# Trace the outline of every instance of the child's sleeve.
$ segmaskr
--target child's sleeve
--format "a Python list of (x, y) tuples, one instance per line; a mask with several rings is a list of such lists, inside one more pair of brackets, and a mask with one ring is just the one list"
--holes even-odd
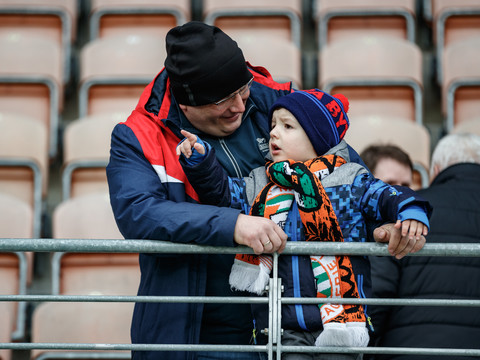
[(380, 221), (388, 221), (395, 222), (399, 220), (403, 221), (408, 219), (420, 221), (429, 228), (429, 220), (432, 210), (430, 203), (417, 194), (415, 191), (407, 187), (399, 186), (392, 186), (380, 180), (375, 178), (370, 174), (364, 174), (356, 178), (354, 184), (357, 189), (363, 189), (362, 196), (359, 198), (361, 203), (360, 205), (365, 215), (369, 220)]
[[(198, 137), (206, 151), (204, 155), (200, 154), (194, 149), (192, 149), (192, 155), (189, 159), (182, 155), (179, 160), (188, 180), (198, 195), (201, 203), (211, 205), (241, 209), (244, 213), (248, 214), (250, 209), (250, 199), (247, 195), (247, 188), (246, 181), (250, 184), (256, 184), (257, 182), (252, 174), (247, 178), (229, 178), (215, 156), (215, 150), (208, 143), (201, 141)], [(248, 189), (253, 189), (253, 185), (249, 185)], [(262, 169), (263, 175), (265, 172), (264, 167)]]

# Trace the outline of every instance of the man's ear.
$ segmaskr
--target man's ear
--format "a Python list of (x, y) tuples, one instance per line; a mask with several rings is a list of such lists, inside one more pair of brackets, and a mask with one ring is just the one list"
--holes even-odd
[(188, 107), (187, 105), (179, 104), (180, 109), (185, 113), (186, 112), (187, 112)]

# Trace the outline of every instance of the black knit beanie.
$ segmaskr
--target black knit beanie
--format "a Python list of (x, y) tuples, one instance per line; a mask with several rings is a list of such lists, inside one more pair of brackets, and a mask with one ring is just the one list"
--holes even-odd
[(184, 105), (197, 106), (209, 104), (218, 101), (234, 92), (246, 84), (253, 77), (246, 65), (243, 54), (237, 43), (217, 27), (196, 21), (192, 21), (180, 26), (173, 28), (167, 33), (166, 40), (167, 57), (165, 61), (165, 67), (170, 79), (172, 92), (177, 102)]
[(344, 137), (349, 125), (349, 120), (347, 114), (349, 106), (348, 100), (344, 95), (340, 94), (331, 95), (318, 89), (312, 89), (310, 90), (296, 91), (280, 98), (270, 107), (269, 118), (271, 122), (273, 112), (279, 108), (285, 108), (293, 114), (306, 133), (312, 144), (318, 156), (325, 154), (328, 150), (340, 143)]

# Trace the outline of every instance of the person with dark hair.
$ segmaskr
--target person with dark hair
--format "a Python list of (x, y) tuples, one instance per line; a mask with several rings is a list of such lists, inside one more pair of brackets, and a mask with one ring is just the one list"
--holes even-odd
[[(185, 131), (186, 139), (179, 144), (177, 152), (187, 177), (203, 202), (210, 204), (237, 207), (246, 211), (251, 206), (251, 215), (272, 219), (286, 231), (290, 241), (367, 242), (367, 222), (389, 221), (396, 222), (403, 235), (418, 238), (427, 235), (430, 205), (408, 188), (401, 192), (376, 178), (362, 165), (350, 162), (347, 143), (342, 140), (349, 126), (347, 97), (339, 94), (333, 96), (318, 89), (292, 92), (278, 99), (270, 110), (271, 128), (269, 146), (272, 160), (267, 163), (266, 171), (252, 173), (250, 181), (258, 186), (264, 184), (253, 202), (246, 193), (246, 180), (227, 178), (215, 156), (215, 150), (198, 136)], [(369, 341), (367, 322), (368, 316), (361, 305), (329, 304), (329, 298), (358, 298), (370, 295), (370, 269), (367, 257), (311, 255), (307, 256), (280, 256), (279, 261), (279, 276), (282, 280), (283, 297), (315, 297), (323, 299), (323, 303), (308, 305), (282, 305), (282, 345), (366, 347)], [(271, 255), (265, 254), (259, 256), (237, 255), (228, 279), (232, 288), (260, 295), (264, 294), (272, 267)], [(283, 353), (282, 360), (316, 359), (358, 359), (359, 354), (317, 354)], [(268, 309), (263, 305), (253, 305), (253, 312), (257, 323), (262, 329), (268, 325)]]
[[(247, 63), (238, 44), (217, 27), (193, 21), (173, 28), (166, 35), (167, 56), (162, 70), (144, 90), (136, 107), (126, 121), (116, 125), (112, 133), (110, 156), (107, 173), (111, 204), (118, 227), (125, 238), (159, 240), (182, 244), (190, 243), (204, 245), (231, 247), (242, 245), (250, 247), (256, 254), (279, 252), (285, 247), (287, 236), (277, 224), (269, 219), (249, 216), (236, 209), (199, 204), (198, 196), (188, 181), (178, 161), (175, 148), (183, 136), (179, 130), (185, 129), (205, 139), (215, 149), (217, 158), (228, 175), (241, 178), (246, 176), (255, 168), (263, 166), (268, 152), (268, 110), (276, 100), (292, 91), (291, 83), (281, 84), (274, 81), (267, 70)], [(135, 304), (131, 330), (132, 342), (136, 344), (250, 344), (255, 330), (249, 304), (139, 302)], [(141, 274), (138, 296), (235, 296), (243, 294), (231, 290), (227, 280), (235, 255), (177, 254), (148, 254), (139, 255)], [(258, 359), (259, 354), (247, 352), (133, 351), (132, 359)], [(400, 232), (391, 224), (375, 229), (374, 234), (376, 241), (387, 242), (391, 253), (401, 256), (419, 249), (418, 243), (408, 237), (402, 237)], [(358, 155), (349, 148), (353, 161), (362, 162)]]
[(359, 155), (375, 177), (391, 185), (398, 185), (410, 187), (412, 186), (413, 178), (413, 165), (409, 155), (399, 147), (395, 145), (388, 144), (384, 145), (371, 145), (364, 149)]
[[(480, 195), (478, 191), (480, 180), (480, 136), (472, 134), (450, 134), (440, 139), (432, 155), (430, 175), (431, 183), (429, 187), (417, 192), (432, 204), (434, 210), (430, 219), (430, 230), (427, 243), (480, 243)], [(374, 296), (380, 298), (418, 299), (478, 300), (480, 296), (480, 258), (476, 257), (414, 256), (399, 260), (388, 257), (372, 258), (372, 276)], [(382, 347), (480, 349), (480, 311), (479, 307), (437, 306), (371, 306), (370, 310), (375, 330), (375, 345)], [(406, 355), (377, 355), (374, 359), (415, 360), (422, 360), (430, 357), (410, 354)], [(448, 359), (478, 359), (478, 357), (449, 355)]]

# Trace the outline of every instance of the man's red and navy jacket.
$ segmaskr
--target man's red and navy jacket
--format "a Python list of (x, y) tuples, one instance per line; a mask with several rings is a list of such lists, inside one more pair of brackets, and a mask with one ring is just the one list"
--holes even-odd
[[(268, 151), (268, 109), (276, 99), (292, 91), (291, 84), (277, 84), (263, 68), (251, 68), (254, 79), (241, 126), (233, 135), (219, 139), (210, 137), (193, 128), (180, 110), (169, 90), (169, 81), (166, 71), (162, 70), (145, 89), (136, 107), (126, 121), (117, 125), (112, 132), (110, 159), (107, 172), (111, 203), (118, 227), (126, 239), (148, 239), (231, 247), (235, 246), (233, 235), (239, 210), (198, 204), (198, 197), (189, 183), (179, 163), (175, 149), (181, 138), (180, 129), (186, 129), (202, 136), (215, 148), (218, 158), (228, 175), (238, 177), (247, 176), (251, 169), (264, 165), (264, 158)], [(207, 255), (173, 254), (140, 254), (141, 279), (137, 295), (168, 296), (205, 296), (207, 265)], [(133, 343), (156, 344), (198, 344), (204, 304), (136, 303), (132, 322), (131, 335)], [(169, 351), (161, 353), (138, 351), (133, 353), (133, 359), (195, 359), (195, 353)]]

